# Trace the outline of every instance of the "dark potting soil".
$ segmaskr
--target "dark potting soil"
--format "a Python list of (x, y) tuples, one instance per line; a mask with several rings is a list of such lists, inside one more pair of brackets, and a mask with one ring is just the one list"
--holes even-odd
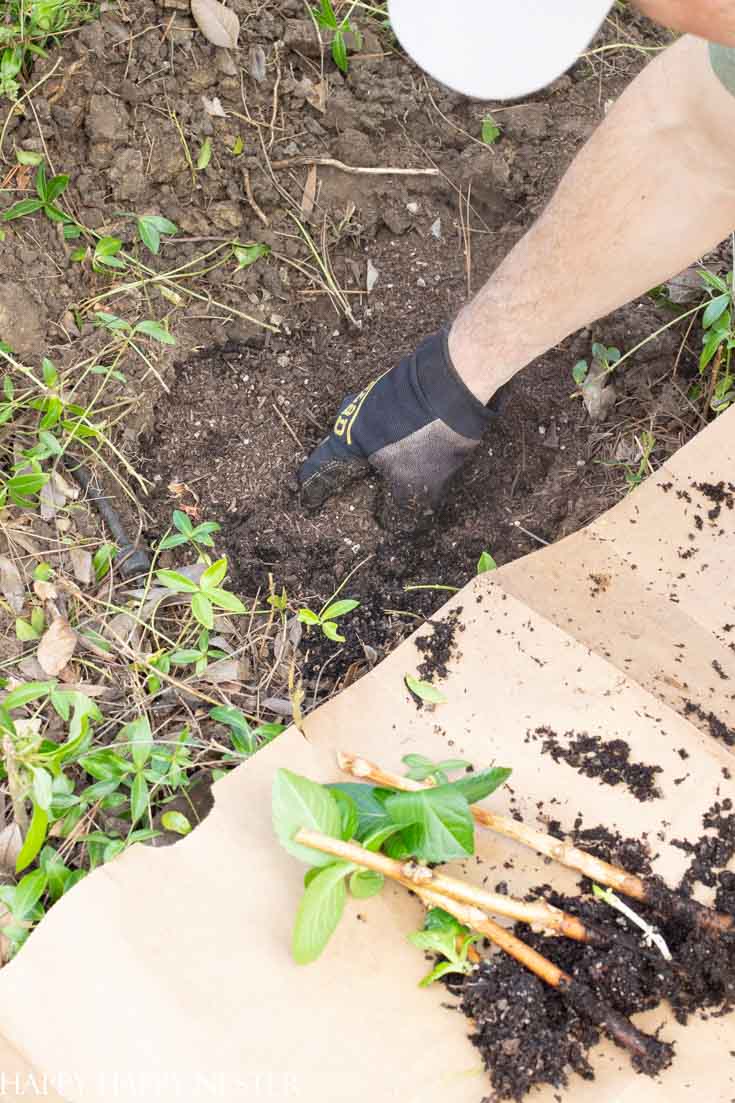
[[(584, 897), (565, 897), (544, 884), (531, 893), (612, 933), (610, 945), (602, 948), (534, 933), (519, 923), (515, 933), (620, 1015), (630, 1016), (668, 1001), (678, 1021), (685, 1023), (693, 1013), (706, 1010), (715, 1015), (725, 1014), (735, 1006), (735, 932), (708, 936), (677, 919), (663, 919), (649, 907), (635, 904), (635, 912), (658, 927), (673, 956), (668, 964), (655, 948), (631, 948), (631, 926), (603, 903)], [(594, 1075), (587, 1054), (599, 1040), (601, 1031), (560, 992), (549, 987), (498, 952), (488, 958), (462, 983), (460, 1008), (473, 1022), (472, 1042), (482, 1054), (493, 1089), (492, 1100), (521, 1099), (537, 1083), (566, 1088), (572, 1072), (591, 1080)], [(735, 874), (722, 868), (735, 856), (735, 819), (729, 799), (716, 804), (703, 816), (704, 835), (695, 842), (676, 843), (694, 856), (678, 890), (688, 896), (695, 882), (717, 887), (716, 908), (735, 917)], [(603, 826), (582, 830), (576, 825), (572, 840), (604, 860), (623, 863), (629, 871), (650, 876), (650, 859), (639, 839), (626, 839)], [(625, 932), (626, 942), (615, 941), (615, 932)], [(656, 1064), (638, 1070), (656, 1075)], [(561, 834), (558, 823), (549, 825), (551, 831)], [(589, 890), (589, 882), (582, 880), (583, 890)], [(665, 1061), (665, 1050), (656, 1055)]]
[(655, 776), (663, 771), (659, 766), (630, 761), (630, 745), (622, 739), (607, 740), (584, 733), (567, 732), (561, 739), (550, 727), (537, 727), (531, 738), (542, 739), (542, 753), (551, 755), (555, 762), (563, 761), (584, 776), (599, 779), (602, 783), (613, 786), (623, 783), (639, 801), (643, 802), (659, 798), (662, 794), (655, 783)]
[(456, 634), (465, 630), (460, 620), (463, 608), (457, 607), (441, 620), (428, 622), (429, 633), (418, 636), (415, 641), (416, 647), (424, 657), (417, 670), (420, 679), (431, 682), (436, 678), (441, 679), (448, 676), (448, 664), (456, 649)]
[(689, 700), (684, 702), (683, 712), (686, 717), (694, 715), (698, 719), (706, 724), (712, 737), (723, 742), (728, 746), (735, 746), (735, 731), (711, 711), (707, 711), (695, 702)]

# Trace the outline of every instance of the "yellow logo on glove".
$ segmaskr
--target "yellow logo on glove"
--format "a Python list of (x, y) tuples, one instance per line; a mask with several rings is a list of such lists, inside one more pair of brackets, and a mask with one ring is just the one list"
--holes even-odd
[(385, 372), (366, 387), (354, 398), (344, 410), (340, 411), (333, 428), (334, 435), (341, 438), (346, 436), (347, 444), (352, 445), (351, 432), (352, 428), (368, 395), (375, 386), (388, 372)]

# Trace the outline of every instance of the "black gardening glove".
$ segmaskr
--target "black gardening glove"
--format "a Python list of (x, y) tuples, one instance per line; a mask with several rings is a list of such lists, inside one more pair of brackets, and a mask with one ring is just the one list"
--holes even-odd
[(471, 393), (454, 370), (449, 353), (446, 329), (426, 339), (416, 351), (360, 392), (345, 399), (331, 432), (299, 469), (298, 478), (305, 506), (319, 507), (326, 499), (373, 468), (383, 479), (388, 494), (398, 507), (420, 513), (430, 512), (438, 507), (449, 482), (481, 439), (484, 429), (495, 414)]

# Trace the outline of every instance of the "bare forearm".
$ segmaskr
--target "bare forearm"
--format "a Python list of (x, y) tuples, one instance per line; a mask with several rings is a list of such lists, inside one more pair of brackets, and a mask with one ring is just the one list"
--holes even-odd
[(650, 18), (672, 29), (691, 33), (724, 45), (735, 46), (735, 3), (731, 0), (634, 0), (635, 6)]
[(705, 42), (684, 38), (648, 66), (623, 95), (574, 162), (542, 217), (509, 255), (476, 298), (460, 313), (450, 336), (450, 351), (462, 379), (482, 401), (487, 401), (499, 386), (540, 354), (578, 329), (669, 278), (727, 235), (735, 225), (735, 155), (730, 136), (735, 125), (735, 98), (723, 88), (712, 72)]

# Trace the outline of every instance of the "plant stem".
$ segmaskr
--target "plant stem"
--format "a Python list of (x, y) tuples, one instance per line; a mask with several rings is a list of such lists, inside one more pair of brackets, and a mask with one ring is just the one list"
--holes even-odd
[(509, 896), (489, 892), (472, 884), (445, 875), (413, 860), (397, 861), (382, 853), (369, 851), (357, 844), (302, 828), (294, 837), (297, 842), (343, 860), (357, 864), (398, 882), (410, 890), (421, 893), (426, 889), (438, 892), (454, 900), (477, 909), (518, 921), (583, 942), (600, 942), (595, 932), (590, 932), (580, 920), (540, 900), (529, 902), (521, 901)]
[[(472, 806), (471, 812), (477, 823), (589, 878), (651, 907), (667, 918), (675, 918), (688, 925), (716, 935), (732, 930), (735, 922), (732, 916), (718, 912), (669, 889), (657, 878), (641, 878), (593, 856), (577, 847), (512, 819)], [(338, 763), (341, 769), (354, 777), (381, 786), (407, 791), (414, 791), (432, 786), (430, 782), (420, 783), (406, 777), (390, 773), (354, 754), (338, 752)]]
[[(398, 862), (383, 854), (369, 851), (356, 844), (303, 828), (294, 834), (295, 842), (379, 873), (396, 881), (417, 894), (428, 907), (439, 907), (451, 914), (462, 923), (484, 936), (547, 984), (561, 992), (577, 1010), (606, 1031), (617, 1044), (629, 1050), (635, 1060), (647, 1068), (659, 1070), (670, 1063), (673, 1048), (639, 1031), (631, 1022), (598, 999), (593, 992), (513, 934), (487, 917), (486, 910), (531, 923), (538, 922), (538, 905), (529, 905), (511, 898), (488, 893), (413, 862)], [(547, 906), (545, 910), (557, 921), (556, 930), (560, 930), (559, 915), (580, 927), (579, 921)]]

